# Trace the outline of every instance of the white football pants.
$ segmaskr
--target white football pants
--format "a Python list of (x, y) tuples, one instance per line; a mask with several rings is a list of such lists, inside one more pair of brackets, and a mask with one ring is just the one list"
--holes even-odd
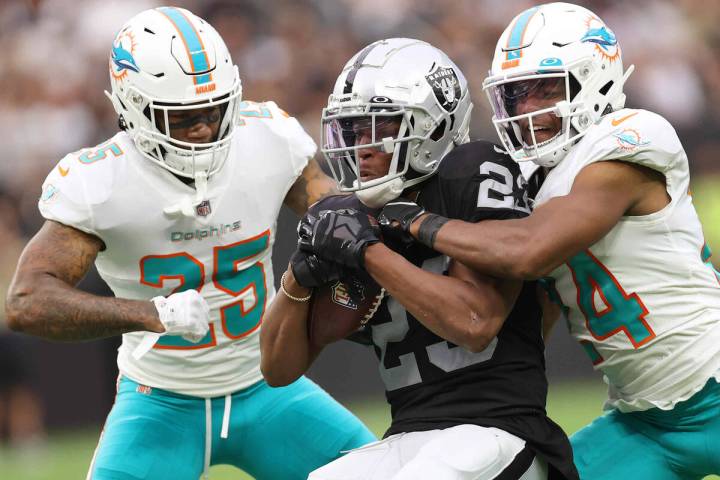
[(512, 478), (522, 480), (546, 480), (548, 471), (546, 462), (526, 449), (525, 441), (500, 429), (466, 424), (445, 429), (420, 432), (401, 433), (350, 451), (344, 456), (314, 471), (309, 476), (307, 480), (491, 480), (505, 472), (504, 478)]

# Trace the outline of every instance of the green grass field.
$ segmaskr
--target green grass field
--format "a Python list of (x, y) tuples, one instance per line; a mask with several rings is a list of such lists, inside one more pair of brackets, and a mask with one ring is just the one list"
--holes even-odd
[[(11, 480), (67, 480), (84, 478), (99, 434), (99, 427), (95, 429), (71, 432), (59, 432), (51, 435), (45, 448), (26, 451), (0, 450), (0, 478)], [(557, 384), (551, 387), (548, 402), (548, 411), (551, 417), (570, 434), (600, 414), (605, 394), (605, 386), (595, 383), (574, 383), (572, 384)], [(384, 403), (363, 403), (347, 405), (377, 434), (382, 435), (389, 422), (389, 411)], [(210, 480), (246, 480), (251, 478), (235, 468), (226, 466), (211, 467)], [(714, 476), (706, 479), (720, 479)]]

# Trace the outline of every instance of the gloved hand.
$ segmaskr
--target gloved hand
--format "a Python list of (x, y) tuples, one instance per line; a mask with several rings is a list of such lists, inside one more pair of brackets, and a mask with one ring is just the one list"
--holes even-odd
[(316, 219), (311, 215), (307, 213), (298, 226), (299, 246), (301, 250), (315, 254), (320, 258), (341, 264), (352, 269), (362, 269), (364, 265), (364, 252), (366, 247), (380, 241), (381, 233), (377, 222), (367, 214), (353, 209), (344, 209), (336, 211), (329, 210), (320, 212), (320, 216)]
[(386, 204), (377, 218), (384, 236), (395, 239), (403, 244), (408, 245), (414, 243), (415, 239), (410, 234), (409, 229), (414, 220), (426, 213), (425, 209), (414, 202), (400, 196), (399, 198)]
[(338, 264), (330, 261), (319, 258), (317, 255), (298, 249), (292, 255), (290, 259), (290, 266), (294, 277), (297, 283), (306, 288), (313, 288), (322, 286), (336, 281), (345, 276), (345, 268)]
[[(427, 247), (433, 248), (437, 234), (442, 227), (449, 219), (440, 215), (426, 212), (424, 208), (407, 199), (400, 198), (385, 205), (378, 218), (383, 233), (390, 238), (395, 238), (407, 246), (416, 240)], [(424, 218), (420, 224), (415, 237), (410, 234), (410, 229), (414, 222), (424, 215)]]
[(193, 343), (199, 342), (207, 333), (209, 329), (209, 305), (197, 290), (192, 289), (172, 294), (167, 297), (158, 296), (151, 299), (158, 312), (159, 318), (165, 329), (162, 335), (179, 335)]

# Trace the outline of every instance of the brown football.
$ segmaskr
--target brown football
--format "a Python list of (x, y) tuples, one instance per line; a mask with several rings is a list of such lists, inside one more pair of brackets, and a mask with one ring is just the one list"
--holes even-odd
[(360, 291), (360, 299), (358, 303), (350, 296), (347, 284), (339, 281), (320, 287), (315, 288), (312, 296), (310, 308), (310, 320), (308, 326), (308, 333), (310, 341), (315, 345), (322, 346), (342, 339), (355, 332), (371, 319), (381, 302), (385, 292), (377, 283), (371, 280), (365, 282), (354, 280), (356, 288)]

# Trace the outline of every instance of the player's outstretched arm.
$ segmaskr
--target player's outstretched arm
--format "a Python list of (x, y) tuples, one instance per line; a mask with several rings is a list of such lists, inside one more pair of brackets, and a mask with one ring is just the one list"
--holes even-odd
[(302, 286), (296, 280), (291, 268), (287, 269), (282, 280), (282, 290), (277, 294), (263, 317), (263, 326), (260, 333), (261, 361), (261, 370), (266, 381), (270, 386), (277, 387), (290, 384), (306, 372), (322, 349), (321, 347), (311, 344), (308, 335), (309, 296), (313, 290)]
[(339, 193), (334, 181), (324, 173), (315, 159), (310, 159), (306, 167), (288, 192), (284, 200), (285, 205), (299, 215), (303, 215), (312, 204), (327, 196)]
[(511, 310), (522, 286), (520, 281), (494, 279), (478, 273), (456, 261), (450, 261), (449, 276), (420, 269), (380, 242), (367, 247), (364, 260), (366, 269), (380, 285), (426, 327), (441, 337), (474, 352), (483, 351), (497, 334)]
[(16, 272), (7, 295), (6, 314), (8, 326), (14, 330), (51, 339), (68, 341), (87, 340), (112, 336), (128, 332), (145, 330), (155, 332), (163, 332), (164, 328), (159, 319), (156, 307), (150, 301), (138, 301), (96, 296), (76, 289), (75, 285), (84, 277), (104, 244), (96, 237), (53, 221), (46, 221), (42, 228), (30, 241), (21, 255)]
[[(662, 209), (668, 202), (663, 175), (647, 168), (619, 161), (603, 161), (586, 166), (575, 179), (572, 189), (568, 195), (554, 198), (537, 208), (526, 218), (511, 220), (491, 220), (474, 223), (452, 220), (442, 224), (434, 236), (433, 248), (479, 271), (503, 278), (534, 279), (543, 277), (576, 254), (592, 245), (608, 233), (624, 215), (646, 215)], [(427, 216), (421, 216), (410, 225), (410, 233), (417, 239), (420, 227)]]

